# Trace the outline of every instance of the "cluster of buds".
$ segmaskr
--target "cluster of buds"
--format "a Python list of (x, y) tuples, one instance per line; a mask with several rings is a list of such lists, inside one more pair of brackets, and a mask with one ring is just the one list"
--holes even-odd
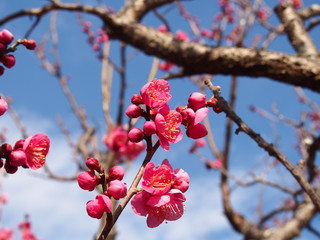
[(208, 107), (212, 107), (216, 111), (221, 110), (217, 108), (217, 102), (214, 97), (208, 101), (206, 99), (206, 95), (201, 93), (195, 92), (189, 96), (187, 106), (180, 106), (173, 110), (170, 109), (167, 103), (171, 99), (169, 83), (163, 79), (154, 79), (154, 80), (144, 85), (139, 94), (134, 94), (131, 99), (131, 103), (126, 111), (126, 115), (130, 118), (137, 118), (143, 116), (146, 120), (143, 125), (143, 129), (135, 128), (131, 129), (128, 135), (130, 141), (139, 142), (143, 140), (146, 136), (157, 135), (161, 146), (165, 150), (169, 150), (170, 146), (169, 143), (176, 143), (182, 139), (183, 134), (180, 128), (180, 125), (184, 125), (186, 129), (186, 135), (191, 138), (198, 139), (207, 135), (207, 128), (200, 122), (208, 115)]
[(151, 228), (157, 227), (164, 221), (174, 221), (179, 219), (184, 214), (184, 203), (186, 199), (184, 192), (188, 191), (190, 179), (188, 174), (181, 168), (173, 170), (172, 167), (167, 159), (165, 159), (160, 166), (155, 166), (153, 162), (149, 162), (146, 166), (143, 173), (142, 190), (137, 193), (131, 201), (131, 207), (136, 214), (142, 216), (147, 216), (147, 226)]
[(104, 169), (101, 166), (98, 160), (93, 158), (87, 158), (86, 165), (89, 170), (81, 173), (78, 175), (77, 180), (80, 187), (84, 190), (93, 191), (100, 183), (102, 186), (103, 194), (98, 194), (95, 199), (87, 202), (86, 207), (87, 212), (90, 217), (100, 219), (104, 213), (112, 213), (112, 203), (110, 198), (112, 197), (117, 200), (126, 196), (127, 192), (126, 184), (122, 182), (124, 175), (124, 169), (120, 166), (111, 167), (106, 177)]
[(17, 141), (13, 147), (9, 144), (5, 143), (0, 146), (0, 163), (1, 167), (3, 166), (7, 173), (14, 174), (18, 169), (18, 167), (29, 168), (35, 170), (41, 167), (45, 164), (46, 157), (48, 153), (50, 145), (50, 141), (48, 137), (44, 134), (38, 133), (24, 140)]
[(235, 21), (234, 12), (234, 8), (231, 3), (231, 1), (227, 0), (219, 0), (218, 2), (221, 8), (221, 12), (216, 15), (214, 19), (215, 22), (221, 21), (223, 19), (228, 19), (226, 20), (230, 23), (234, 23)]
[[(9, 47), (9, 44), (11, 44), (14, 38), (14, 36), (11, 32), (6, 29), (4, 29), (0, 31), (0, 62), (7, 68), (11, 68), (15, 65), (16, 61), (15, 57), (11, 54), (7, 54), (16, 50), (15, 47), (20, 44), (24, 45), (27, 49), (32, 50), (36, 49), (36, 43), (34, 40), (30, 39), (23, 39), (17, 40), (13, 46)], [(3, 66), (0, 66), (0, 76), (3, 75), (3, 74), (5, 70)]]
[(33, 232), (31, 227), (31, 223), (29, 219), (29, 217), (27, 214), (26, 219), (26, 220), (22, 222), (18, 225), (20, 231), (21, 239), (24, 240), (39, 240)]
[(105, 31), (101, 29), (98, 29), (96, 34), (95, 32), (91, 30), (91, 27), (92, 23), (88, 21), (85, 21), (81, 18), (79, 18), (79, 22), (82, 26), (82, 30), (88, 37), (88, 43), (93, 47), (91, 48), (95, 51), (100, 51), (101, 49), (101, 44), (102, 44), (109, 41), (109, 38)]
[(145, 150), (145, 145), (143, 142), (131, 141), (130, 140), (128, 131), (124, 130), (125, 129), (121, 126), (117, 126), (109, 132), (103, 137), (103, 141), (109, 150), (113, 151), (117, 156), (117, 160), (121, 162), (121, 161), (128, 160), (132, 161), (133, 160), (140, 154)]

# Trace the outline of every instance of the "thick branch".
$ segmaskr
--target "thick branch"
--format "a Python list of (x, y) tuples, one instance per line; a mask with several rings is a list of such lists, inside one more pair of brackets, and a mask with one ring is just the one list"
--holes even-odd
[(300, 235), (301, 229), (303, 229), (311, 220), (315, 215), (317, 211), (315, 206), (309, 201), (302, 203), (299, 204), (297, 209), (293, 217), (288, 222), (283, 225), (265, 232), (263, 240), (271, 240), (275, 239), (280, 240), (289, 240)]
[(263, 50), (259, 51), (252, 48), (226, 47), (212, 47), (196, 43), (189, 43), (183, 42), (177, 39), (171, 34), (158, 32), (155, 29), (134, 23), (127, 24), (115, 18), (113, 22), (106, 21), (106, 30), (111, 37), (122, 40), (129, 44), (134, 46), (147, 54), (156, 56), (177, 64), (183, 67), (187, 75), (208, 73), (209, 74), (217, 74), (232, 75), (255, 77), (267, 77), (282, 82), (311, 89), (320, 93), (320, 61), (286, 54)]
[[(133, 21), (132, 17), (126, 17), (129, 15), (128, 10), (122, 10), (121, 14), (112, 15), (107, 13), (105, 9), (76, 4), (64, 4), (60, 3), (55, 5), (49, 5), (36, 9), (23, 10), (8, 16), (0, 21), (0, 26), (13, 19), (25, 16), (41, 16), (53, 10), (60, 10), (84, 12), (95, 15), (104, 21), (105, 29), (112, 38), (120, 40), (137, 48), (147, 54), (161, 58), (174, 63), (183, 67), (186, 75), (201, 74), (205, 73), (214, 74), (235, 75), (253, 77), (267, 77), (285, 83), (310, 89), (320, 93), (320, 59), (312, 59), (264, 50), (258, 51), (252, 48), (226, 47), (213, 47), (200, 44), (183, 42), (175, 38), (172, 34), (166, 33), (162, 33), (156, 30)], [(159, 0), (151, 7), (155, 7), (171, 1)], [(142, 17), (146, 12), (142, 10), (140, 16)]]
[(284, 26), (285, 32), (287, 33), (289, 40), (299, 55), (304, 56), (312, 56), (314, 57), (319, 55), (317, 48), (310, 37), (308, 33), (304, 27), (304, 24), (302, 20), (291, 4), (280, 4), (274, 9)]

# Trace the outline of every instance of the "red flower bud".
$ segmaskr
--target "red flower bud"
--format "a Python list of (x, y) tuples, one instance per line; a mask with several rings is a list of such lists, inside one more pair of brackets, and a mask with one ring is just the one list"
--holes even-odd
[(100, 165), (99, 161), (96, 159), (92, 158), (88, 158), (86, 162), (86, 166), (91, 170), (94, 170), (99, 171), (101, 166)]
[(144, 138), (144, 134), (142, 130), (138, 128), (133, 128), (129, 131), (128, 136), (128, 137), (131, 142), (135, 142), (136, 143), (142, 141)]
[(6, 100), (0, 97), (0, 116), (1, 116), (7, 111), (8, 107), (8, 105), (6, 101), (4, 101)]
[(16, 61), (14, 56), (12, 55), (4, 55), (2, 61), (4, 65), (8, 68), (11, 68), (15, 65)]
[(119, 200), (121, 198), (125, 197), (127, 193), (127, 189), (126, 184), (119, 180), (114, 180), (108, 183), (108, 187), (107, 194), (113, 197), (114, 199)]
[(100, 180), (95, 174), (93, 171), (87, 171), (80, 173), (77, 178), (78, 183), (80, 187), (81, 188), (85, 190), (92, 191), (93, 191), (98, 184), (99, 184)]
[(205, 107), (206, 101), (206, 95), (203, 94), (198, 92), (194, 92), (189, 96), (188, 101), (188, 103), (190, 107), (194, 110), (196, 110), (200, 108)]
[(13, 151), (10, 154), (10, 165), (17, 167), (22, 166), (24, 164), (25, 164), (27, 158), (25, 152), (21, 149), (17, 149)]
[(124, 171), (123, 167), (119, 166), (115, 166), (111, 168), (110, 168), (107, 179), (107, 181), (118, 180), (122, 180), (124, 176)]
[(133, 94), (135, 95), (132, 95), (131, 99), (131, 103), (136, 105), (143, 104), (142, 96), (138, 94)]
[(0, 31), (0, 42), (5, 44), (6, 45), (10, 44), (13, 41), (14, 37), (12, 33), (6, 29), (2, 29), (4, 30)]
[(143, 109), (137, 105), (133, 104), (132, 104), (130, 105), (129, 105), (125, 113), (126, 113), (126, 115), (130, 118), (137, 118), (141, 116), (142, 116), (143, 112)]
[(36, 47), (36, 42), (34, 40), (30, 39), (24, 39), (22, 43), (26, 48), (30, 50), (34, 50)]
[(151, 135), (156, 133), (156, 126), (155, 122), (151, 121), (147, 121), (144, 123), (143, 130), (146, 135), (151, 136)]
[(7, 158), (10, 154), (13, 148), (12, 147), (10, 144), (4, 143), (6, 144), (2, 144), (0, 148), (0, 157)]

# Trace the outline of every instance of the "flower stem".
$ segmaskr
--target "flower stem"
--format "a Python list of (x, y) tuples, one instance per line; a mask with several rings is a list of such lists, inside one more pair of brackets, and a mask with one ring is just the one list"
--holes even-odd
[(98, 236), (98, 240), (105, 240), (116, 222), (118, 218), (130, 200), (136, 193), (137, 191), (137, 187), (142, 177), (144, 169), (146, 165), (152, 158), (154, 154), (160, 145), (159, 141), (153, 146), (152, 147), (151, 141), (151, 137), (147, 137), (147, 153), (143, 162), (131, 185), (127, 193), (127, 194), (120, 203), (115, 211), (114, 210), (113, 217), (113, 221), (108, 223), (108, 220), (107, 222), (99, 237)]

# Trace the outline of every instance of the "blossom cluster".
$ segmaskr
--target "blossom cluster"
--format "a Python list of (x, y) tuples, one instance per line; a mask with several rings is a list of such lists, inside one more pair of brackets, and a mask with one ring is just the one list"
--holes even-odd
[(46, 134), (39, 133), (31, 136), (24, 140), (18, 140), (13, 147), (9, 144), (5, 143), (0, 146), (0, 167), (4, 166), (5, 172), (12, 174), (16, 172), (20, 166), (24, 168), (30, 168), (35, 170), (41, 167), (45, 164), (46, 157), (48, 153), (50, 145), (50, 140)]
[(194, 92), (189, 96), (187, 105), (178, 107), (174, 110), (170, 110), (168, 103), (172, 96), (170, 94), (170, 85), (165, 79), (155, 79), (154, 80), (144, 85), (141, 89), (139, 94), (134, 94), (131, 99), (132, 104), (127, 107), (126, 114), (129, 118), (137, 118), (143, 116), (146, 120), (143, 125), (143, 129), (135, 128), (131, 129), (128, 135), (130, 141), (135, 142), (139, 142), (143, 140), (145, 136), (157, 135), (161, 146), (164, 150), (169, 150), (170, 146), (169, 143), (175, 143), (181, 140), (183, 135), (180, 125), (184, 125), (186, 129), (186, 135), (191, 138), (198, 139), (207, 135), (207, 128), (200, 122), (208, 115), (208, 107), (212, 107), (217, 112), (221, 111), (216, 107), (217, 99), (213, 98), (207, 101), (206, 99), (206, 95), (198, 92)]
[(101, 49), (101, 44), (109, 41), (109, 38), (105, 31), (102, 29), (98, 29), (96, 33), (91, 29), (91, 27), (92, 23), (89, 21), (84, 21), (79, 15), (79, 24), (83, 25), (82, 26), (82, 30), (86, 35), (87, 33), (87, 40), (90, 45), (91, 45), (93, 50), (96, 51), (100, 51)]
[[(7, 54), (13, 51), (16, 49), (9, 49), (9, 44), (11, 44), (14, 38), (14, 36), (9, 30), (5, 29), (4, 29), (0, 31), (0, 62), (7, 68), (11, 68), (15, 65), (16, 61), (15, 57), (11, 54)], [(21, 44), (25, 46), (27, 49), (34, 50), (36, 46), (36, 42), (34, 40), (30, 39), (23, 39), (17, 41), (17, 44)], [(0, 76), (4, 74), (5, 69), (3, 66), (0, 66)]]
[(183, 170), (179, 168), (174, 170), (167, 159), (165, 159), (160, 166), (155, 166), (153, 162), (149, 162), (146, 166), (143, 173), (142, 190), (135, 195), (131, 201), (131, 207), (136, 214), (142, 216), (147, 216), (147, 226), (151, 228), (157, 227), (164, 221), (173, 221), (178, 219), (184, 214), (184, 203), (186, 199), (184, 192), (188, 191), (190, 179), (188, 174)]
[(95, 199), (87, 202), (86, 207), (87, 212), (90, 217), (100, 219), (104, 213), (112, 213), (112, 203), (110, 198), (112, 197), (117, 200), (126, 196), (127, 192), (126, 184), (122, 182), (124, 175), (124, 169), (120, 166), (115, 166), (109, 169), (107, 177), (105, 173), (98, 160), (93, 158), (87, 158), (86, 165), (89, 170), (81, 173), (78, 175), (77, 180), (80, 187), (84, 190), (93, 191), (99, 184), (103, 185), (102, 188), (104, 190), (103, 194), (98, 194)]
[(142, 142), (133, 142), (129, 140), (128, 130), (127, 132), (122, 126), (118, 126), (113, 129), (107, 134), (103, 137), (103, 141), (108, 148), (110, 150), (117, 154), (117, 157), (120, 162), (126, 159), (131, 160), (135, 159), (135, 158), (145, 150), (145, 144)]

